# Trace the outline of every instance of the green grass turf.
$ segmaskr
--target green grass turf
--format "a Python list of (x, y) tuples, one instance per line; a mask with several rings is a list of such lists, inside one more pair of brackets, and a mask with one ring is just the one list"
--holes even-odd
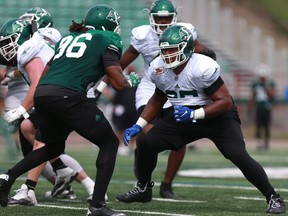
[[(124, 204), (115, 201), (116, 195), (126, 191), (132, 189), (135, 181), (133, 173), (133, 156), (118, 156), (114, 174), (108, 190), (108, 195), (109, 199), (108, 206), (116, 210), (120, 210), (130, 216), (148, 215), (185, 216), (192, 215), (211, 216), (229, 216), (233, 215), (242, 216), (255, 216), (266, 215), (265, 211), (267, 206), (263, 196), (248, 182), (243, 178), (222, 179), (204, 178), (191, 178), (176, 176), (174, 183), (174, 191), (179, 197), (178, 202), (169, 202), (159, 199), (159, 184), (163, 177), (166, 168), (167, 152), (159, 155), (158, 165), (153, 174), (153, 179), (156, 183), (153, 189), (154, 201), (144, 204), (140, 203), (130, 204)], [(43, 194), (47, 191), (52, 189), (52, 185), (45, 180), (41, 178), (37, 185), (36, 192), (37, 200), (40, 205), (36, 207), (26, 207), (22, 206), (14, 207), (0, 208), (0, 215), (6, 216), (11, 215), (56, 216), (73, 216), (86, 215), (86, 210), (88, 205), (86, 202), (87, 194), (85, 189), (79, 184), (73, 181), (72, 186), (77, 195), (77, 199), (72, 201), (44, 198)], [(196, 150), (188, 150), (181, 169), (206, 168), (235, 167), (222, 156), (212, 144), (204, 147), (198, 145)], [(276, 148), (266, 152), (258, 152), (252, 146), (248, 149), (251, 155), (258, 161), (265, 166), (288, 166), (287, 146), (283, 146), (283, 148)], [(95, 176), (95, 157), (98, 151), (94, 148), (90, 148), (88, 144), (84, 144), (82, 149), (67, 145), (67, 153), (77, 159), (93, 180)], [(9, 161), (5, 156), (5, 147), (0, 146), (0, 165), (2, 172), (13, 165), (16, 161)], [(286, 187), (288, 189), (287, 180), (279, 180), (271, 179), (271, 183), (278, 189), (283, 197), (288, 197)], [(11, 191), (11, 195), (24, 183), (25, 175), (24, 175), (16, 181)]]

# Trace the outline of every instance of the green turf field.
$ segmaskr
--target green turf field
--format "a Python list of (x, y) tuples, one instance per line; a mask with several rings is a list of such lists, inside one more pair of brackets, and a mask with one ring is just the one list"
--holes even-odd
[[(122, 212), (129, 216), (150, 215), (181, 216), (190, 216), (194, 215), (203, 216), (230, 216), (234, 215), (241, 216), (255, 216), (266, 215), (265, 211), (267, 206), (263, 196), (249, 183), (243, 177), (233, 178), (221, 178), (183, 177), (177, 176), (174, 182), (174, 191), (180, 199), (171, 201), (160, 199), (159, 194), (159, 184), (162, 179), (166, 167), (167, 153), (160, 153), (158, 165), (155, 171), (153, 177), (155, 184), (153, 191), (154, 198), (152, 202), (144, 204), (124, 204), (115, 201), (115, 196), (120, 193), (132, 189), (133, 185), (135, 181), (133, 173), (133, 156), (118, 156), (114, 174), (108, 190), (109, 206), (114, 209)], [(0, 215), (6, 216), (11, 215), (56, 216), (73, 216), (86, 215), (86, 211), (88, 204), (86, 202), (87, 194), (85, 189), (79, 184), (73, 181), (72, 186), (77, 195), (77, 199), (72, 201), (44, 198), (45, 191), (51, 190), (52, 186), (42, 178), (37, 185), (36, 194), (39, 205), (35, 207), (22, 207), (24, 206), (0, 208)], [(209, 168), (234, 167), (231, 163), (223, 158), (214, 146), (209, 144), (204, 146), (201, 143), (196, 145), (196, 150), (189, 150), (186, 155), (185, 160), (180, 170), (190, 169)], [(254, 146), (249, 146), (249, 153), (265, 167), (288, 167), (288, 146), (278, 146), (267, 152), (259, 152), (255, 150)], [(76, 158), (86, 170), (90, 177), (94, 179), (95, 173), (94, 166), (97, 149), (92, 147), (88, 144), (83, 144), (83, 148), (77, 148), (67, 145), (67, 153)], [(284, 198), (288, 196), (288, 186), (287, 179), (271, 179), (272, 183)], [(7, 159), (5, 155), (5, 146), (0, 145), (0, 167), (2, 172), (14, 164), (15, 162)], [(12, 189), (11, 194), (24, 183), (25, 175), (17, 180)]]

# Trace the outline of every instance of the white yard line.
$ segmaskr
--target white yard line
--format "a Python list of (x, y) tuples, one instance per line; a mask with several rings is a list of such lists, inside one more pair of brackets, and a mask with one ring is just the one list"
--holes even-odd
[[(117, 210), (113, 209), (116, 211), (126, 213), (131, 213), (151, 215), (158, 215), (175, 216), (197, 216), (195, 215), (191, 215), (175, 213), (158, 212), (146, 211), (141, 211), (123, 210)], [(79, 210), (87, 210), (87, 208), (73, 207), (65, 206), (51, 205), (39, 204), (36, 206), (43, 207), (51, 208), (62, 209)]]

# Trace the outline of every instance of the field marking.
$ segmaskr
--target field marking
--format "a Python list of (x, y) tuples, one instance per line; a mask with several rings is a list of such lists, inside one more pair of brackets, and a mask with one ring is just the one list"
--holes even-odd
[[(125, 210), (117, 210), (113, 209), (114, 211), (126, 213), (146, 214), (149, 215), (158, 215), (175, 216), (197, 216), (195, 215), (191, 215), (175, 213), (159, 212), (143, 211)], [(54, 205), (39, 204), (36, 206), (43, 207), (52, 208), (61, 209), (78, 210), (87, 210), (87, 208), (75, 207), (62, 206)]]
[[(240, 186), (222, 185), (217, 185), (212, 183), (210, 184), (198, 184), (192, 183), (186, 182), (188, 183), (173, 183), (173, 187), (192, 188), (207, 188), (224, 189), (228, 189), (247, 190), (258, 190), (256, 187), (252, 186)], [(111, 183), (120, 183), (135, 185), (135, 181), (130, 181), (122, 180), (124, 181), (116, 180), (112, 180)], [(274, 188), (278, 191), (283, 192), (288, 192), (288, 189), (284, 188)], [(160, 186), (160, 183), (154, 182), (155, 187), (156, 186)], [(247, 182), (248, 184), (248, 179)]]
[(185, 203), (207, 203), (207, 201), (195, 200), (182, 200), (172, 199), (156, 198), (151, 199), (157, 201), (170, 202)]
[(261, 199), (261, 201), (265, 200), (263, 201), (267, 200), (265, 198), (253, 197), (244, 197), (240, 196), (238, 197), (234, 197), (235, 199), (248, 200), (253, 200), (260, 201)]
[[(232, 167), (234, 168), (211, 168), (197, 169), (193, 169), (179, 170), (177, 173), (178, 176), (189, 177), (193, 177), (214, 178), (245, 178), (241, 171), (236, 167)], [(263, 167), (267, 174), (270, 179), (287, 179), (288, 177), (288, 168), (286, 167)]]

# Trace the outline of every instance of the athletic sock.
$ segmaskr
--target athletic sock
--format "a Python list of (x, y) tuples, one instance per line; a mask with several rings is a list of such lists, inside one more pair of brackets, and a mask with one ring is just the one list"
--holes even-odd
[(81, 183), (85, 188), (87, 190), (88, 194), (89, 195), (93, 194), (94, 188), (95, 183), (94, 182), (91, 178), (87, 176), (86, 178), (81, 181)]
[(54, 172), (55, 172), (60, 169), (65, 168), (67, 167), (60, 158), (57, 158), (54, 162), (50, 163), (52, 167)]
[(28, 188), (28, 190), (33, 190), (33, 192), (36, 187), (37, 183), (38, 182), (36, 182), (32, 180), (27, 179), (25, 183), (25, 184)]

